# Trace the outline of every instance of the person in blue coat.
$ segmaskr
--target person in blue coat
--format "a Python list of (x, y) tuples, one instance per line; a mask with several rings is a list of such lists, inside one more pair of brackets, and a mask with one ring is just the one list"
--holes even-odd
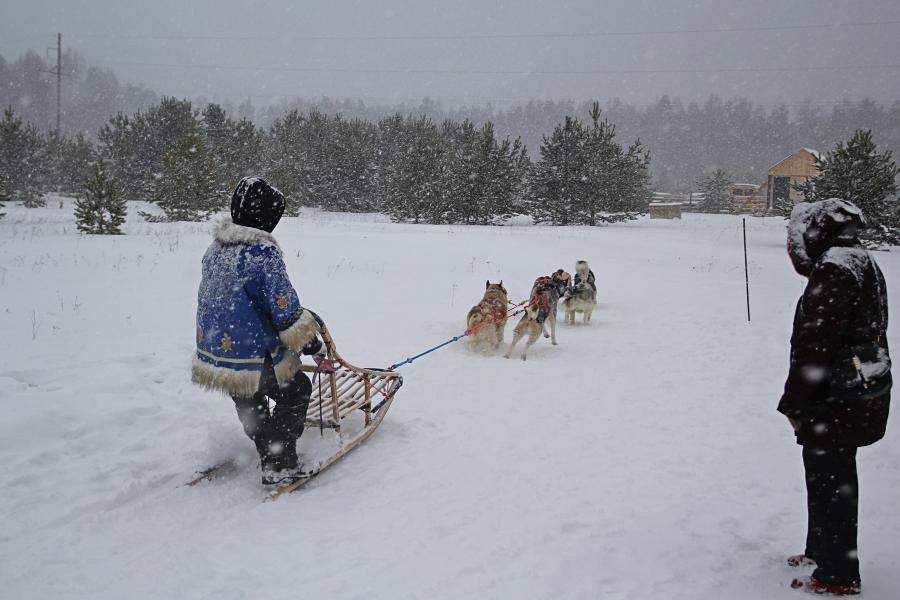
[[(232, 195), (231, 221), (224, 220), (215, 227), (213, 241), (203, 257), (196, 323), (196, 350), (192, 367), (192, 381), (208, 389), (222, 392), (232, 397), (245, 432), (254, 443), (259, 454), (264, 484), (279, 483), (297, 476), (298, 466), (296, 443), (302, 432), (312, 389), (309, 378), (300, 370), (300, 354), (315, 355), (322, 350), (317, 322), (311, 313), (302, 307), (297, 293), (288, 277), (280, 248), (272, 234), (286, 207), (283, 194), (259, 177), (244, 177)], [(275, 407), (270, 411), (268, 399), (274, 400)]]

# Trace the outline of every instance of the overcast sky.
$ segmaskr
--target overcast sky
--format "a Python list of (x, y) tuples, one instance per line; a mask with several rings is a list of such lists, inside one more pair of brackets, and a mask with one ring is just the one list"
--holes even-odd
[(60, 30), (65, 48), (74, 48), (92, 63), (112, 68), (123, 80), (144, 84), (160, 93), (182, 96), (202, 95), (239, 102), (249, 96), (258, 107), (283, 97), (354, 97), (373, 104), (430, 97), (452, 104), (492, 102), (501, 105), (532, 99), (620, 99), (637, 104), (650, 103), (666, 93), (688, 99), (703, 99), (713, 92), (723, 96), (746, 96), (764, 104), (795, 103), (808, 96), (827, 104), (845, 98), (871, 97), (884, 103), (900, 99), (900, 0), (680, 0), (578, 1), (399, 0), (357, 1), (225, 0), (0, 0), (0, 54), (11, 60), (30, 49), (44, 53)]

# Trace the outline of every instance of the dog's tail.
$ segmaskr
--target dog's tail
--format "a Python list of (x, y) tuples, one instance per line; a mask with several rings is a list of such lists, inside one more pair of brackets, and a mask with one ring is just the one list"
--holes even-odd
[(584, 276), (591, 270), (586, 260), (577, 260), (575, 268), (576, 272)]

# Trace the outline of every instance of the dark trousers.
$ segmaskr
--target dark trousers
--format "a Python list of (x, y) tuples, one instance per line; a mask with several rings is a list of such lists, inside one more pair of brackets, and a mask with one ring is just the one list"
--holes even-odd
[(858, 496), (858, 482), (856, 462), (856, 448), (824, 449), (804, 447), (803, 456), (806, 477), (808, 518), (808, 530), (805, 554), (818, 564), (812, 576), (821, 582), (840, 585), (859, 584), (860, 578), (857, 550)]
[[(238, 416), (248, 437), (255, 443), (263, 468), (291, 468), (297, 465), (296, 442), (302, 433), (312, 390), (310, 379), (301, 371), (280, 386), (277, 381), (271, 361), (267, 359), (261, 376), (259, 390), (252, 396), (233, 396)], [(276, 403), (270, 412), (269, 399)]]

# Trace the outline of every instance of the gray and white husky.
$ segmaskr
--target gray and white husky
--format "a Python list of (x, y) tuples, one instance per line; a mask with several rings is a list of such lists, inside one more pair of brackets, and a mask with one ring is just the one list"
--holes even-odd
[(596, 281), (594, 274), (585, 260), (578, 260), (576, 264), (573, 285), (567, 289), (565, 295), (560, 302), (560, 307), (565, 313), (565, 323), (574, 325), (576, 313), (583, 313), (585, 325), (590, 322), (591, 315), (596, 305), (596, 296), (597, 292)]
[(588, 324), (591, 318), (592, 313), (596, 306), (596, 290), (588, 282), (583, 281), (567, 289), (563, 297), (560, 301), (559, 305), (565, 314), (565, 323), (575, 325), (576, 313), (583, 313), (583, 323)]
[[(527, 360), (527, 351), (539, 338), (542, 332), (545, 337), (550, 337), (552, 345), (557, 345), (556, 334), (557, 309), (560, 298), (571, 281), (571, 276), (560, 269), (552, 275), (539, 277), (535, 282), (532, 289), (529, 304), (523, 317), (514, 329), (512, 342), (505, 357), (509, 358), (518, 341), (523, 337), (528, 336), (520, 359)], [(550, 332), (546, 332), (547, 321), (550, 325)]]

